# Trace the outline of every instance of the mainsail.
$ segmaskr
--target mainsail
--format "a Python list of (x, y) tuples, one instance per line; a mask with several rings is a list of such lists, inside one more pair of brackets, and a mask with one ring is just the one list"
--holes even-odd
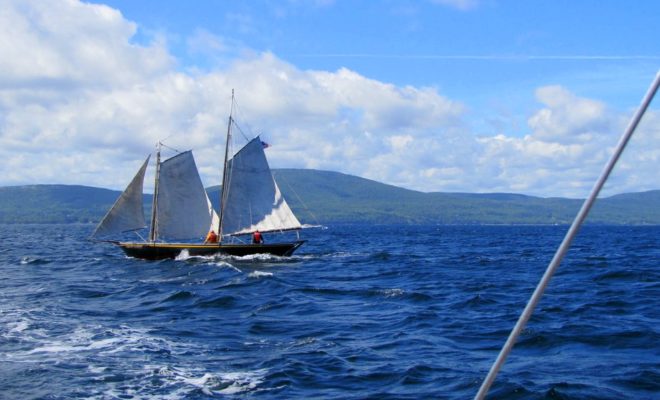
[(259, 137), (256, 137), (235, 154), (227, 164), (228, 169), (224, 207), (222, 211), (222, 227), (221, 232), (225, 235), (245, 234), (258, 230), (262, 232), (277, 231), (300, 229), (301, 225), (287, 204), (274, 180), (263, 150), (263, 145)]
[(106, 236), (123, 232), (140, 229), (145, 227), (145, 223), (143, 206), (143, 184), (145, 173), (150, 157), (149, 155), (133, 179), (105, 216), (98, 225), (92, 235), (92, 237)]
[(204, 237), (211, 226), (212, 220), (212, 210), (209, 206), (209, 201), (200, 177), (191, 151), (185, 151), (161, 163), (159, 178), (159, 186), (157, 200), (157, 227), (156, 236), (160, 239), (188, 239)]

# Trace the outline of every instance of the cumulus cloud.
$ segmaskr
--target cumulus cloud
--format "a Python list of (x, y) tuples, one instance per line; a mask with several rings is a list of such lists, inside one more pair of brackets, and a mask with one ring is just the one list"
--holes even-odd
[[(416, 152), (431, 138), (441, 139), (449, 130), (461, 125), (463, 106), (437, 94), (433, 89), (402, 88), (369, 79), (345, 69), (334, 72), (316, 71), (302, 71), (270, 54), (264, 54), (255, 59), (238, 62), (223, 74), (224, 78), (239, 87), (239, 103), (253, 126), (263, 129), (276, 145), (270, 151), (273, 164), (339, 170), (379, 179), (404, 182), (391, 175), (395, 169), (399, 171), (414, 168)], [(402, 154), (403, 143), (392, 147), (393, 139), (407, 137), (405, 145), (410, 151)]]
[[(158, 140), (179, 151), (193, 148), (205, 184), (219, 184), (225, 131), (232, 89), (236, 89), (238, 123), (247, 136), (259, 134), (273, 146), (267, 150), (272, 166), (334, 170), (423, 191), (514, 192), (551, 196), (585, 196), (629, 117), (617, 114), (601, 102), (577, 96), (562, 86), (540, 87), (535, 94), (541, 108), (530, 116), (524, 136), (510, 136), (500, 133), (478, 137), (469, 130), (469, 107), (429, 87), (398, 86), (375, 80), (345, 68), (334, 71), (302, 70), (270, 53), (234, 52), (231, 40), (197, 30), (188, 41), (191, 51), (241, 55), (223, 63), (216, 69), (204, 72), (190, 68), (181, 69), (162, 41), (139, 45), (132, 42), (137, 26), (109, 7), (70, 0), (9, 2), (0, 15), (0, 144), (0, 184), (55, 183), (83, 184), (120, 189), (126, 184)], [(651, 176), (658, 163), (658, 115), (651, 114), (643, 130), (640, 149), (623, 161), (615, 192), (657, 188), (657, 178)]]
[(129, 41), (136, 31), (136, 24), (125, 20), (118, 11), (106, 6), (81, 3), (76, 0), (43, 0), (45, 1), (4, 2), (3, 11), (0, 15), (0, 37), (3, 55), (0, 59), (0, 69), (4, 73), (0, 77), (3, 86), (12, 86), (61, 89), (70, 87), (129, 84), (142, 80), (146, 76), (161, 73), (168, 68), (173, 60), (164, 47), (157, 44), (147, 47), (132, 46)]
[[(499, 186), (495, 190), (505, 190), (508, 186), (512, 191), (545, 195), (560, 195), (576, 197), (586, 196), (612, 153), (631, 115), (621, 115), (609, 109), (601, 102), (576, 96), (564, 88), (557, 86), (540, 87), (536, 92), (537, 99), (544, 107), (535, 112), (528, 120), (529, 133), (521, 138), (499, 135), (478, 139), (484, 147), (483, 165), (493, 164), (496, 159), (500, 173), (496, 176)], [(658, 132), (651, 121), (657, 120), (657, 112), (649, 111), (645, 117), (645, 123), (641, 125), (631, 144), (635, 149), (626, 152), (618, 169), (612, 177), (608, 192), (616, 193), (657, 188), (659, 182), (653, 175), (653, 163), (658, 163)], [(632, 163), (636, 164), (635, 175), (625, 171)], [(646, 184), (638, 185), (643, 180)]]
[(577, 97), (561, 86), (548, 86), (537, 89), (536, 96), (539, 102), (543, 103), (546, 107), (538, 112), (529, 119), (529, 126), (533, 131), (536, 138), (552, 141), (556, 140), (578, 142), (588, 141), (592, 135), (602, 131), (611, 125), (607, 118), (604, 104), (597, 101)]

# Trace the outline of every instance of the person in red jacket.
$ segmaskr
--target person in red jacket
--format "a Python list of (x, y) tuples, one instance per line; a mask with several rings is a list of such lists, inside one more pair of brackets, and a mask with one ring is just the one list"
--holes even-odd
[(206, 238), (205, 243), (218, 243), (218, 237), (216, 233), (212, 230), (210, 230)]
[(252, 242), (255, 244), (260, 244), (264, 243), (263, 237), (259, 231), (258, 230), (253, 233), (253, 235)]

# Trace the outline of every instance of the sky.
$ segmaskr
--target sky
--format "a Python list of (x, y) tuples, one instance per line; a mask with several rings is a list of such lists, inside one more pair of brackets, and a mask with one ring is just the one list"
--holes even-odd
[[(114, 0), (91, 2), (72, 0), (0, 0), (0, 186), (35, 184), (76, 184), (123, 190), (157, 142), (164, 142), (164, 156), (192, 148), (205, 186), (219, 185), (232, 89), (236, 99), (236, 117), (243, 134), (237, 140), (258, 135), (271, 145), (266, 151), (272, 168), (307, 168), (336, 171), (423, 192), (510, 192), (546, 197), (586, 198), (660, 66), (659, 23), (660, 1), (556, 0), (330, 0), (234, 1)], [(605, 188), (603, 195), (660, 189), (660, 99), (654, 101)]]

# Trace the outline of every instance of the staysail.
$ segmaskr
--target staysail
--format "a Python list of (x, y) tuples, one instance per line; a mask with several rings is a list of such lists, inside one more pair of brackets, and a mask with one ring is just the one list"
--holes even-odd
[(203, 238), (207, 233), (212, 222), (212, 210), (209, 206), (208, 198), (200, 177), (191, 151), (185, 151), (161, 163), (159, 178), (159, 185), (157, 203), (157, 239), (182, 239)]
[(273, 177), (264, 153), (263, 144), (257, 136), (235, 154), (233, 158), (227, 163), (228, 172), (226, 199), (224, 203), (222, 222), (222, 235), (235, 234), (246, 234), (258, 230), (262, 232), (277, 231), (300, 229), (301, 225), (284, 199)]
[(208, 192), (207, 195), (207, 207), (210, 211), (211, 215), (211, 223), (210, 230), (212, 230), (216, 233), (219, 233), (219, 225), (220, 221), (219, 220), (219, 216), (213, 208), (211, 201), (208, 197)]
[(133, 179), (108, 212), (98, 225), (92, 235), (92, 237), (104, 236), (144, 228), (146, 225), (144, 217), (143, 200), (143, 184), (145, 173), (150, 157), (149, 155)]

